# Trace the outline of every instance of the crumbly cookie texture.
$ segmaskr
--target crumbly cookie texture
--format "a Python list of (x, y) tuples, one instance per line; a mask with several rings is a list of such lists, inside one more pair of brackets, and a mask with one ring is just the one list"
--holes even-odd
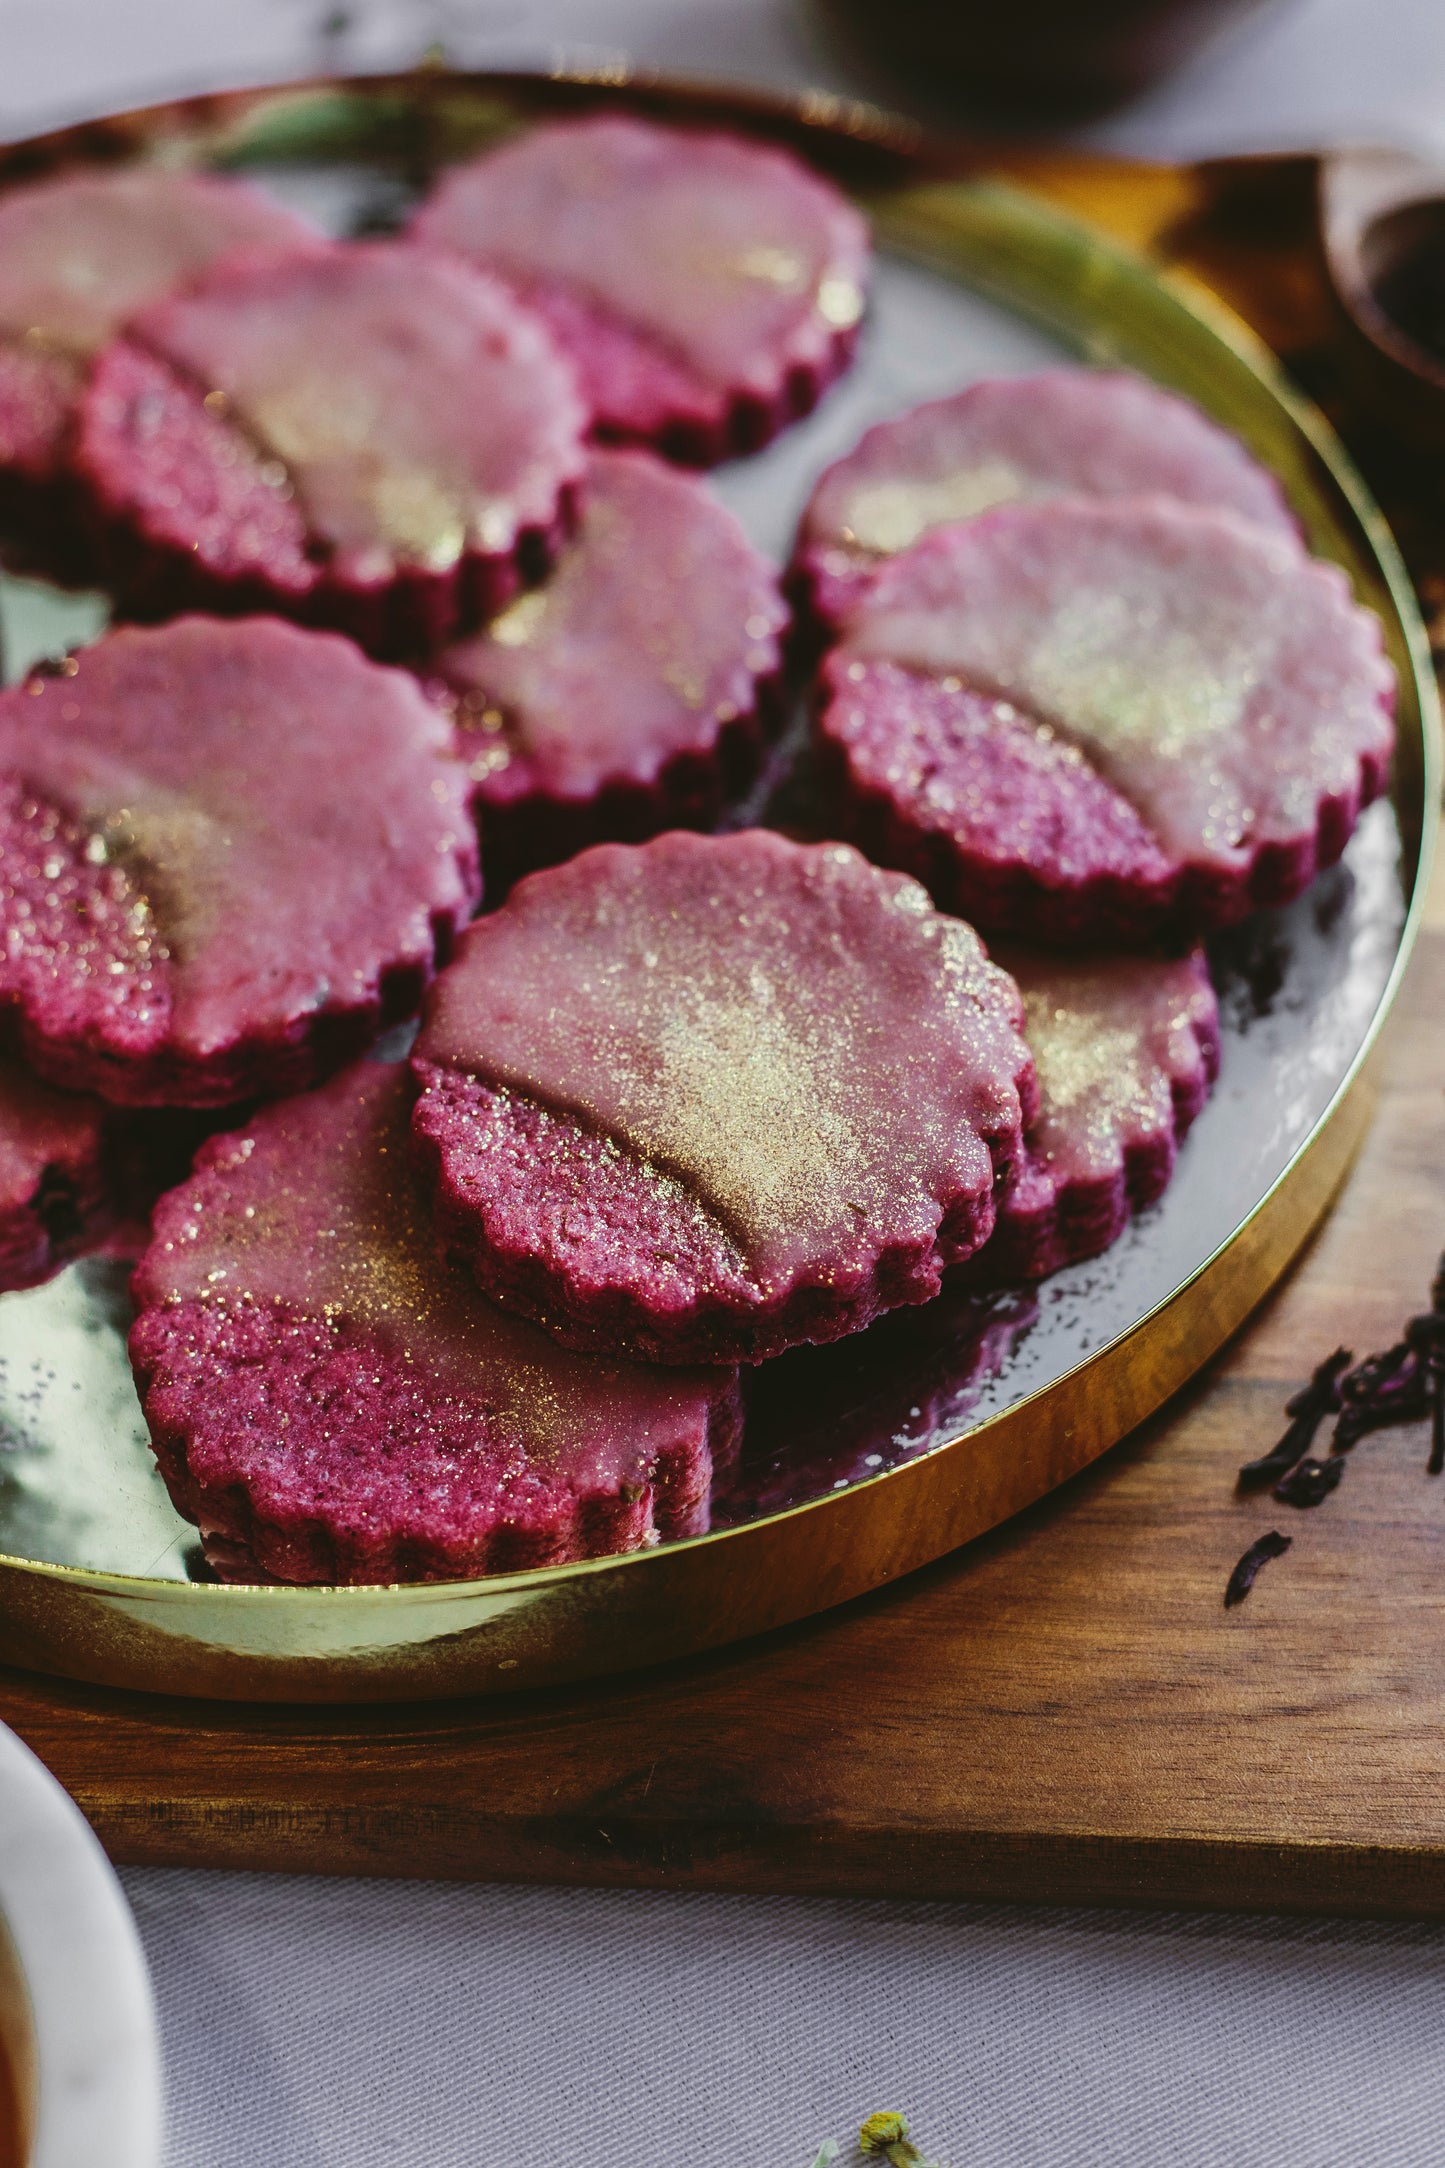
[(641, 840), (669, 826), (706, 826), (754, 770), (779, 701), (782, 635), (788, 618), (773, 569), (703, 484), (642, 452), (613, 451), (594, 454), (586, 473), (579, 527), (546, 584), (521, 596), (482, 633), (443, 652), (434, 668), (455, 699), (461, 747), (476, 785), (488, 892), (495, 897), (524, 872), (603, 840)]
[(570, 521), (586, 420), (571, 369), (539, 319), (495, 280), (457, 260), (392, 241), (243, 258), (137, 315), (96, 364), (80, 406), (74, 466), (109, 545), (109, 572), (133, 614), (160, 615), (183, 605), (231, 611), (263, 607), (346, 631), (372, 652), (393, 656), (423, 650), (494, 611), (548, 562)]
[(468, 781), (447, 719), (409, 675), (370, 663), (347, 642), (265, 618), (234, 623), (192, 616), (158, 629), (117, 629), (61, 666), (0, 694), (0, 998), (30, 1064), (53, 1082), (133, 1105), (221, 1105), (314, 1082), (416, 1006), (438, 958), (470, 915), (481, 888)]
[(801, 522), (791, 579), (816, 629), (831, 635), (881, 565), (938, 527), (968, 521), (1003, 504), (1040, 502), (1065, 497), (1103, 498), (1153, 496), (1231, 511), (1288, 539), (1299, 540), (1296, 523), (1275, 477), (1192, 403), (1132, 374), (1067, 368), (983, 381), (878, 424), (819, 478)]
[(800, 846), (760, 829), (720, 839), (673, 833), (640, 847), (603, 846), (518, 884), (504, 907), (472, 927), (429, 1002), (413, 1060), (421, 1091), (413, 1128), (444, 1244), (468, 1261), (485, 1289), (573, 1345), (614, 1346), (657, 1361), (758, 1360), (798, 1341), (836, 1338), (897, 1304), (930, 1299), (946, 1266), (970, 1254), (992, 1231), (996, 1181), (1017, 1159), (1034, 1089), (1017, 991), (966, 925), (933, 911), (918, 884), (876, 871), (847, 845)]
[(1229, 924), (1260, 904), (1287, 902), (1339, 855), (1363, 807), (1383, 789), (1393, 742), (1394, 681), (1375, 616), (1355, 603), (1340, 568), (1308, 559), (1294, 542), (1226, 513), (1142, 499), (1002, 507), (966, 525), (939, 529), (885, 565), (851, 610), (821, 673), (818, 742), (843, 827), (875, 857), (922, 877), (939, 903), (994, 931), (1053, 941), (1140, 944), (1159, 933)]
[(686, 464), (704, 466), (760, 446), (811, 407), (850, 358), (865, 305), (870, 249), (866, 222), (832, 185), (784, 150), (721, 132), (668, 127), (612, 113), (540, 126), (444, 176), (410, 228), (414, 238), (454, 250), (503, 276), (541, 313), (575, 364), (600, 438), (645, 443)]
[(247, 1129), (204, 1146), (192, 1177), (157, 1206), (152, 1244), (137, 1267), (131, 1353), (158, 1460), (178, 1509), (199, 1523), (209, 1559), (224, 1578), (356, 1583), (458, 1578), (622, 1551), (707, 1528), (713, 1470), (734, 1450), (739, 1420), (736, 1372), (650, 1369), (566, 1352), (533, 1326), (486, 1303), (465, 1273), (439, 1260), (408, 1155), (409, 1080), (403, 1065), (363, 1062), (322, 1089), (264, 1110)]
[(1219, 1010), (1202, 949), (1180, 958), (1122, 957), (1081, 959), (1000, 945), (994, 956), (1014, 976), (1025, 1001), (1025, 1033), (1037, 1067), (1040, 1106), (1027, 1132), (1024, 1153), (1003, 1190), (994, 1235), (975, 1261), (980, 1277), (1001, 1282), (1036, 1279), (1104, 1251), (1118, 1239), (1133, 1216), (1158, 1200), (1174, 1172), (1179, 1145), (1205, 1103), (1220, 1066)]
[(132, 314), (239, 248), (310, 248), (321, 239), (306, 223), (243, 182), (169, 167), (138, 165), (88, 168), (35, 180), (0, 192), (0, 520), (5, 525), (7, 551), (45, 571), (78, 578), (94, 571), (67, 469), (77, 399), (92, 362)]

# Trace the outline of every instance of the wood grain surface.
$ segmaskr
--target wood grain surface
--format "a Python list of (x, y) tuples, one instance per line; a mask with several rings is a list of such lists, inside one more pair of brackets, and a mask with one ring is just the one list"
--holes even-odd
[[(1283, 1400), (1341, 1338), (1360, 1352), (1386, 1344), (1423, 1300), (1445, 1224), (1445, 889), (1437, 897), (1386, 1051), (1379, 1116), (1335, 1211), (1291, 1276), (1235, 1343), (1169, 1410), (1044, 1504), (939, 1566), (805, 1626), (674, 1669), (519, 1701), (324, 1712), (153, 1700), (0, 1673), (0, 1713), (58, 1773), (119, 1861), (760, 1890), (849, 1891), (1445, 1915), (1445, 1480), (1426, 1476), (1423, 1429), (1383, 1433), (1357, 1447), (1340, 1490), (1313, 1512), (1235, 1496), (1234, 1471), (1278, 1436)], [(1325, 321), (1302, 242), (1299, 160), (1266, 180), (1295, 223), (1289, 251), (1276, 221), (1240, 250), (1226, 246), (1236, 196), (1218, 182), (1074, 163), (1031, 176), (1055, 195), (1206, 273), (1212, 247), (1230, 275), (1213, 280), (1280, 338), (1281, 277), (1308, 354), (1326, 354)], [(1225, 1578), (1245, 1545), (1273, 1525), (1295, 1539), (1239, 1609), (1223, 1610)], [(1208, 219), (1224, 204), (1224, 243)]]

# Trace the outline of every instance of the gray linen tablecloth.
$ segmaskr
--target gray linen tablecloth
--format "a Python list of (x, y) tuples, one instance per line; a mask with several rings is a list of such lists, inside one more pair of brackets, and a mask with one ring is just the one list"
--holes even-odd
[[(154, 1967), (172, 2090), (167, 2168), (647, 2168), (807, 2168), (825, 2138), (844, 2142), (874, 2108), (905, 2108), (927, 2153), (961, 2168), (1433, 2168), (1445, 2158), (1445, 1931), (1424, 1927), (1046, 1912), (967, 1907), (317, 1881), (135, 1870), (124, 1876)], [(626, 50), (664, 66), (743, 80), (856, 88), (801, 8), (772, 0), (360, 0), (324, 35), (311, 0), (0, 0), (0, 133), (10, 134), (157, 95), (285, 76), (329, 60), (360, 68), (394, 64), (440, 38), (458, 61), (529, 64)], [(1445, 0), (1299, 0), (1243, 31), (1090, 141), (1132, 153), (1180, 156), (1353, 137), (1445, 145)]]

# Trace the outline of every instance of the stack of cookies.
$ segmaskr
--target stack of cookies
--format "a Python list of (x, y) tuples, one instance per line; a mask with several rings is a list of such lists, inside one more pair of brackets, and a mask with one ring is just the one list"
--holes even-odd
[[(754, 451), (810, 410), (849, 361), (865, 311), (869, 236), (855, 208), (788, 152), (604, 113), (536, 128), (445, 174), (399, 238), (335, 243), (232, 180), (131, 167), (33, 181), (0, 198), (0, 504), (12, 562), (106, 585), (120, 622), (96, 643), (0, 693), (0, 1285), (23, 1287), (147, 1211), (130, 1352), (162, 1474), (222, 1577), (314, 1582), (457, 1578), (598, 1555), (704, 1531), (741, 1450), (749, 1369), (960, 1285), (998, 1290), (1099, 1253), (1163, 1190), (1218, 1070), (1221, 1035), (1202, 937), (1306, 888), (1386, 783), (1393, 689), (1376, 622), (1305, 548), (1273, 478), (1188, 403), (1132, 377), (1071, 370), (975, 385), (879, 426), (816, 483), (785, 579), (692, 470)], [(735, 809), (806, 692), (814, 789), (801, 823), (738, 828)]]

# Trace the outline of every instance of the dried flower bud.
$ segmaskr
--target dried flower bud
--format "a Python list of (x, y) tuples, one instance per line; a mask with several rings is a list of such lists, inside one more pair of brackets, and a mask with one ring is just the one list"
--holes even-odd
[(869, 2117), (859, 2130), (859, 2147), (864, 2154), (881, 2154), (896, 2168), (930, 2168), (908, 2137), (908, 2125), (902, 2116), (894, 2112), (880, 2111)]

